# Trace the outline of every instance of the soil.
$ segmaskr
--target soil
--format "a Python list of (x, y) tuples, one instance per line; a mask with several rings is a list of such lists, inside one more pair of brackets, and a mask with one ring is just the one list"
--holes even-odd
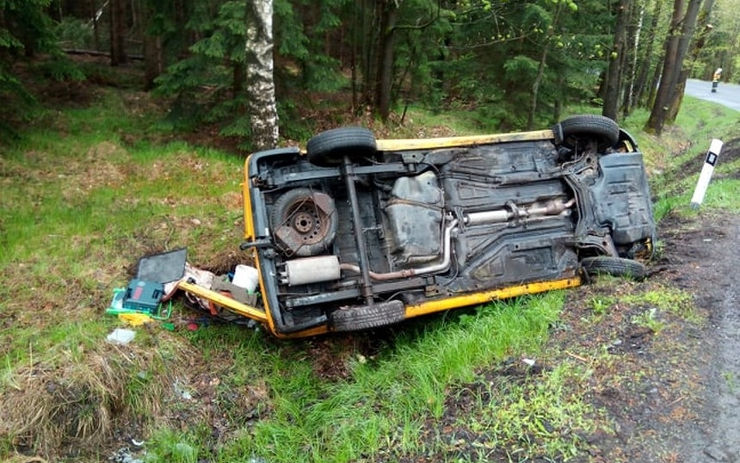
[[(598, 282), (570, 291), (560, 324), (553, 328), (551, 339), (533, 367), (516, 358), (480, 371), (475, 382), (454, 388), (449, 394), (441, 420), (428, 420), (421, 432), (431, 448), (438, 447), (441, 438), (445, 450), (433, 455), (401, 455), (398, 460), (408, 462), (474, 461), (509, 461), (510, 456), (500, 450), (485, 450), (483, 443), (490, 439), (485, 430), (474, 431), (465, 425), (483, 402), (495, 402), (486, 385), (497, 384), (504, 388), (508, 385), (539, 381), (541, 375), (563, 362), (578, 359), (594, 371), (582, 384), (569, 384), (563, 395), (580, 397), (602, 413), (599, 428), (589, 432), (575, 430), (581, 440), (581, 447), (588, 450), (567, 461), (586, 462), (648, 462), (685, 463), (740, 462), (740, 319), (734, 270), (740, 254), (736, 246), (740, 232), (740, 216), (703, 214), (692, 220), (670, 215), (660, 225), (663, 250), (658, 259), (649, 266), (652, 276), (643, 282), (615, 281)], [(657, 332), (633, 322), (635, 317), (655, 309), (648, 304), (614, 304), (596, 322), (590, 301), (646, 292), (666, 288), (679, 289), (693, 295), (696, 319), (662, 310), (658, 318), (663, 327)], [(609, 353), (607, 360), (599, 360), (597, 352)]]
[[(593, 404), (608, 411), (608, 415), (616, 424), (616, 436), (596, 435), (586, 437), (599, 461), (655, 461), (695, 463), (740, 461), (740, 388), (735, 384), (740, 376), (740, 315), (736, 311), (738, 302), (735, 269), (740, 254), (736, 246), (740, 231), (740, 217), (728, 214), (712, 215), (704, 214), (692, 220), (670, 215), (659, 225), (664, 252), (650, 268), (654, 274), (650, 280), (639, 285), (657, 285), (684, 290), (694, 295), (694, 303), (706, 321), (697, 325), (681, 318), (663, 320), (667, 327), (658, 334), (637, 326), (613, 318), (598, 331), (609, 331), (611, 324), (616, 323), (620, 345), (610, 347), (608, 352), (622, 356), (619, 375), (638, 380), (614, 387), (608, 387), (588, 397)], [(604, 384), (609, 381), (596, 375), (595, 382)], [(581, 299), (577, 293), (569, 306)], [(600, 336), (599, 332), (588, 335)]]
[(697, 305), (707, 310), (708, 322), (695, 351), (691, 352), (693, 359), (691, 363), (698, 364), (701, 381), (696, 402), (692, 404), (698, 418), (690, 421), (673, 423), (675, 442), (682, 458), (677, 461), (696, 462), (740, 462), (740, 356), (740, 314), (737, 310), (739, 303), (736, 270), (740, 254), (737, 245), (740, 234), (740, 216), (727, 215), (701, 218), (690, 224), (684, 224), (681, 231), (676, 219), (662, 225), (667, 251), (664, 261), (667, 267), (664, 278), (695, 293)]

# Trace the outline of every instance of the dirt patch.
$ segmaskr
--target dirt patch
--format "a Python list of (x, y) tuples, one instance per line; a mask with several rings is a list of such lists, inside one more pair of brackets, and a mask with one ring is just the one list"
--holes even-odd
[(740, 360), (736, 354), (740, 349), (740, 317), (737, 312), (739, 300), (736, 279), (736, 265), (740, 254), (737, 245), (740, 234), (740, 217), (727, 214), (705, 214), (677, 231), (665, 226), (672, 223), (661, 224), (665, 231), (666, 257), (660, 262), (668, 266), (664, 277), (678, 286), (692, 291), (696, 296), (696, 303), (708, 313), (708, 322), (704, 330), (698, 336), (698, 348), (689, 353), (697, 366), (698, 377), (697, 392), (701, 399), (685, 405), (697, 416), (693, 421), (677, 421), (672, 428), (677, 429), (675, 443), (686, 462), (736, 461), (740, 456), (740, 411), (740, 390), (735, 385), (735, 378), (740, 378)]
[(392, 343), (393, 331), (387, 328), (375, 330), (371, 333), (344, 333), (332, 336), (307, 340), (308, 344), (307, 350), (311, 358), (315, 374), (325, 380), (334, 381), (350, 378), (352, 363), (360, 363), (373, 362), (383, 348)]
[[(719, 165), (728, 164), (740, 158), (740, 138), (734, 138), (724, 144), (719, 157)], [(686, 173), (696, 173), (700, 172), (704, 163), (706, 155), (706, 151), (699, 151), (696, 156), (676, 168), (674, 177), (682, 176)], [(738, 173), (737, 172), (727, 175), (716, 175), (715, 178), (725, 177), (726, 178), (738, 178)]]
[[(394, 455), (402, 462), (439, 462), (459, 459), (467, 461), (507, 461), (518, 446), (536, 444), (543, 436), (523, 436), (524, 441), (499, 442), (494, 449), (488, 444), (495, 440), (486, 427), (469, 425), (485, 420), (476, 416), (490, 403), (497, 406), (497, 395), (516, 385), (527, 387), (543, 382), (551, 370), (566, 363), (589, 372), (582, 380), (566, 382), (562, 397), (579, 397), (593, 409), (594, 429), (574, 429), (578, 451), (569, 461), (586, 462), (735, 462), (740, 448), (740, 361), (736, 358), (740, 345), (740, 317), (734, 312), (738, 301), (733, 269), (739, 256), (736, 245), (740, 230), (740, 217), (705, 215), (691, 221), (671, 215), (661, 225), (664, 253), (649, 267), (653, 276), (644, 282), (603, 279), (569, 292), (562, 316), (533, 369), (518, 358), (479, 371), (475, 382), (454, 387), (449, 392), (441, 418), (428, 420), (419, 432), (429, 448), (439, 449), (428, 455)], [(677, 305), (639, 295), (652, 294), (686, 294), (690, 314)], [(554, 429), (544, 420), (543, 425), (550, 438), (569, 438), (562, 430)]]

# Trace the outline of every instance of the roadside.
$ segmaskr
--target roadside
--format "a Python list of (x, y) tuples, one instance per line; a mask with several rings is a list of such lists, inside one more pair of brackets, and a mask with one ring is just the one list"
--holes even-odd
[(720, 82), (716, 92), (711, 92), (712, 83), (695, 79), (688, 79), (686, 85), (685, 94), (708, 101), (722, 105), (740, 112), (740, 85), (730, 83)]
[(661, 262), (666, 264), (665, 278), (680, 287), (686, 287), (696, 292), (696, 304), (708, 313), (707, 324), (701, 338), (692, 354), (693, 362), (699, 365), (700, 391), (696, 405), (696, 418), (684, 423), (680, 423), (674, 440), (685, 462), (740, 462), (740, 356), (740, 320), (737, 278), (737, 263), (740, 257), (737, 245), (740, 234), (740, 216), (727, 214), (706, 214), (682, 226), (676, 223), (665, 231), (666, 246), (676, 249), (675, 253), (669, 252)]

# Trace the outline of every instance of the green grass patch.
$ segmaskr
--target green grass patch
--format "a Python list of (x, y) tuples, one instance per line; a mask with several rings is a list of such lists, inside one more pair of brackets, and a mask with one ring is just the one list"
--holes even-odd
[[(268, 417), (256, 423), (251, 429), (219, 448), (219, 461), (249, 461), (244, 455), (255, 455), (268, 461), (284, 462), (309, 461), (336, 462), (370, 458), (382, 451), (413, 452), (424, 444), (418, 432), (426, 419), (438, 419), (443, 413), (448, 388), (474, 379), (476, 368), (522, 352), (536, 352), (547, 337), (548, 326), (556, 320), (563, 303), (563, 293), (554, 292), (546, 295), (490, 304), (480, 309), (417, 324), (410, 324), (373, 358), (356, 355), (349, 362), (351, 373), (346, 380), (334, 381), (317, 377), (313, 369), (313, 359), (307, 357), (303, 346), (289, 345), (272, 346), (269, 351), (255, 338), (230, 342), (218, 333), (195, 337), (194, 343), (208, 356), (211, 349), (223, 349), (226, 342), (238, 363), (224, 381), (232, 387), (241, 382), (263, 378), (269, 388), (272, 408)], [(166, 445), (155, 436), (156, 446)]]
[[(715, 178), (710, 184), (699, 212), (690, 208), (690, 200), (697, 181), (704, 157), (712, 139), (717, 138), (727, 142), (740, 137), (740, 120), (737, 116), (737, 111), (687, 96), (684, 101), (675, 126), (668, 126), (662, 136), (658, 137), (641, 132), (650, 114), (645, 110), (637, 110), (622, 124), (637, 137), (641, 149), (645, 154), (645, 161), (651, 173), (650, 181), (653, 194), (658, 198), (654, 206), (654, 216), (658, 222), (671, 212), (687, 217), (692, 217), (704, 210), (721, 210), (734, 213), (740, 212), (740, 180), (732, 177), (740, 166), (738, 159), (724, 163), (721, 153), (715, 172)], [(721, 178), (722, 173), (731, 178)]]
[(485, 392), (482, 407), (483, 412), (472, 418), (464, 416), (457, 423), (480, 433), (476, 447), (501, 452), (512, 461), (525, 461), (534, 457), (556, 460), (566, 460), (576, 455), (586, 446), (579, 435), (594, 431), (597, 426), (594, 419), (596, 412), (575, 390), (571, 383), (586, 380), (591, 374), (582, 366), (570, 363), (563, 363), (539, 377), (533, 377), (519, 383), (504, 377), (490, 383)]
[(602, 295), (598, 295), (591, 298), (588, 302), (589, 306), (595, 315), (599, 317), (605, 314), (610, 307), (616, 302), (616, 298), (611, 296)]
[(665, 323), (658, 319), (657, 310), (653, 307), (633, 317), (632, 318), (632, 323), (649, 329), (653, 332), (657, 334), (665, 327)]
[(693, 296), (686, 291), (674, 288), (660, 287), (641, 293), (634, 293), (619, 297), (620, 302), (635, 305), (639, 305), (657, 309), (662, 311), (671, 313), (692, 322), (700, 322), (701, 318), (696, 311)]

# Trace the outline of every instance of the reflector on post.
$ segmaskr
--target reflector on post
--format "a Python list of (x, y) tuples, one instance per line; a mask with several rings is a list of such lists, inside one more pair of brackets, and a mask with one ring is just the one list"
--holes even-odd
[(699, 207), (702, 203), (715, 166), (717, 162), (719, 154), (724, 143), (718, 139), (713, 139), (711, 143), (708, 151), (693, 195), (691, 201), (691, 207), (695, 209)]

